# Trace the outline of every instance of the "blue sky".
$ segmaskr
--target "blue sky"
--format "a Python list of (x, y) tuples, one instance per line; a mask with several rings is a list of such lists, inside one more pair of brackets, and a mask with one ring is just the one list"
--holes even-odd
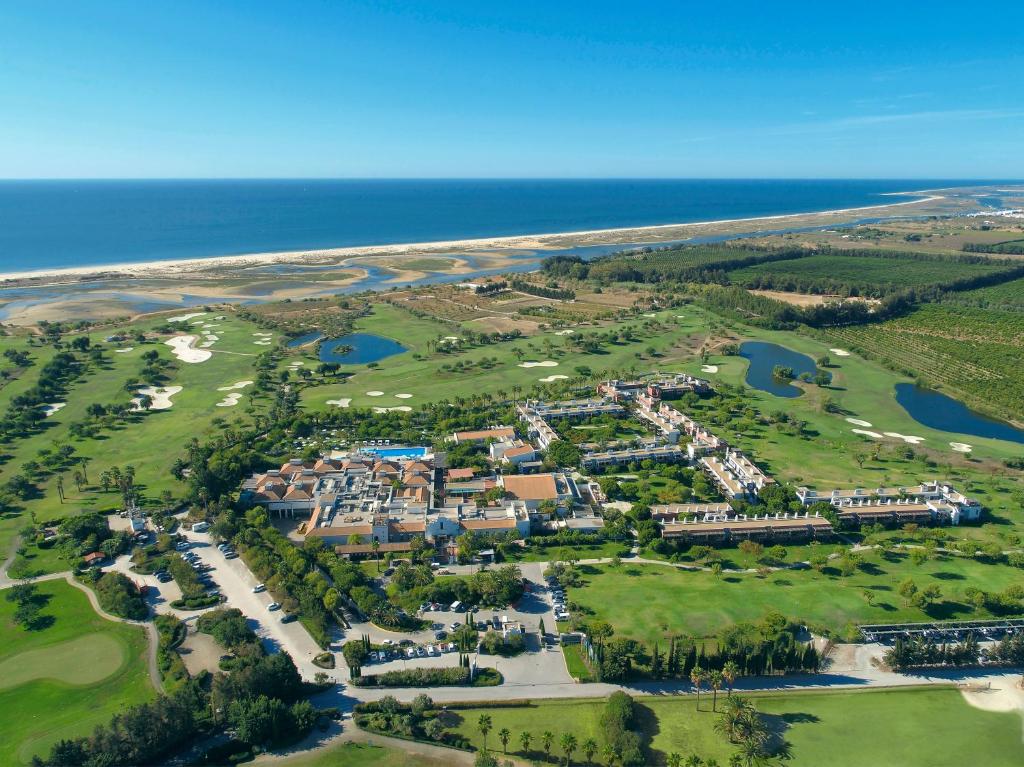
[(0, 4), (0, 177), (787, 177), (1024, 178), (1024, 2), (991, 2), (975, 9), (950, 3), (824, 3), (429, 2), (59, 2), (29, 0)]

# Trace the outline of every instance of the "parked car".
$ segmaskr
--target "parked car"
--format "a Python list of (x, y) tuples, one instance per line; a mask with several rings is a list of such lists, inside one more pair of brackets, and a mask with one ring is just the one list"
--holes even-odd
[(270, 611), (275, 611), (279, 609), (280, 609), (281, 605), (279, 603), (275, 602), (271, 602), (266, 608)]
[(265, 584), (261, 583), (253, 587), (252, 590), (253, 593), (260, 593), (265, 592), (266, 588)]
[(442, 640), (446, 638), (448, 633), (443, 630), (437, 630), (434, 634), (436, 640)]
[(425, 648), (428, 656), (435, 656), (439, 653), (433, 645), (429, 645)]
[(285, 624), (293, 622), (298, 619), (295, 614), (286, 614), (281, 617), (281, 624)]
[(394, 640), (390, 639), (386, 639), (381, 642), (381, 644), (388, 647), (393, 646), (396, 644)]
[(422, 657), (426, 657), (426, 651), (422, 646), (418, 646), (415, 650), (417, 656)]
[(413, 648), (409, 648), (405, 650), (405, 654), (407, 658), (412, 658), (416, 657), (416, 650)]
[(462, 624), (460, 622), (456, 621), (450, 624), (449, 629), (454, 632), (455, 631), (459, 629)]

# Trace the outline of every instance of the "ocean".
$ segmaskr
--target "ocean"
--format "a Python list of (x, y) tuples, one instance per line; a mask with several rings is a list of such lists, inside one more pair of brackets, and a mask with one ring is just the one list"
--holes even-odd
[(883, 204), (911, 199), (881, 196), (888, 192), (982, 184), (986, 181), (922, 180), (304, 180), (0, 181), (0, 272), (220, 256), (261, 252), (478, 238), (743, 218)]

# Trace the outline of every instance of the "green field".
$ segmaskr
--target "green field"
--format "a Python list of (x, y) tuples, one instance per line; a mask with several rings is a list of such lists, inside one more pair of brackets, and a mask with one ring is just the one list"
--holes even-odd
[[(392, 338), (403, 344), (409, 351), (380, 361), (378, 368), (361, 365), (344, 365), (342, 371), (353, 374), (344, 383), (320, 385), (303, 389), (302, 402), (313, 409), (330, 408), (328, 400), (350, 399), (350, 407), (415, 407), (426, 403), (503, 392), (508, 396), (513, 386), (519, 386), (525, 392), (540, 386), (552, 375), (578, 376), (577, 367), (584, 366), (594, 371), (643, 369), (689, 358), (693, 354), (687, 349), (684, 353), (685, 341), (706, 327), (705, 313), (690, 308), (682, 320), (676, 311), (661, 312), (652, 317), (643, 317), (621, 324), (633, 329), (637, 340), (608, 346), (599, 353), (586, 353), (574, 347), (575, 339), (550, 333), (446, 354), (431, 351), (427, 345), (447, 336), (459, 337), (459, 326), (416, 317), (386, 304), (375, 304), (372, 314), (355, 322), (355, 330)], [(317, 364), (311, 349), (288, 359), (304, 361), (307, 366)], [(555, 361), (556, 366), (522, 367), (525, 362)], [(446, 372), (440, 366), (462, 363), (463, 370)], [(652, 359), (645, 353), (652, 346), (660, 356)], [(489, 367), (480, 366), (483, 359), (494, 360)], [(382, 396), (368, 396), (369, 391), (382, 391)], [(412, 394), (412, 398), (395, 398), (400, 393)], [(598, 329), (580, 328), (580, 334)]]
[[(609, 621), (618, 636), (636, 639), (649, 647), (673, 635), (710, 636), (739, 621), (757, 620), (772, 609), (792, 620), (838, 633), (850, 623), (876, 623), (964, 618), (988, 614), (974, 610), (963, 597), (963, 590), (970, 586), (997, 592), (1020, 580), (1020, 571), (1010, 566), (987, 564), (960, 557), (934, 558), (915, 566), (904, 554), (885, 554), (875, 551), (862, 553), (861, 565), (853, 575), (842, 577), (833, 562), (820, 573), (812, 569), (776, 571), (762, 577), (754, 573), (727, 573), (717, 577), (709, 571), (687, 571), (655, 564), (581, 565), (585, 586), (568, 590), (567, 599), (580, 605), (586, 614)], [(921, 589), (937, 583), (943, 595), (926, 612), (906, 604), (898, 592), (898, 585), (909, 576)]]
[(14, 604), (0, 598), (0, 705), (6, 713), (0, 720), (0, 763), (6, 765), (27, 764), (33, 755), (44, 753), (57, 739), (85, 735), (123, 707), (142, 702), (153, 695), (146, 664), (146, 638), (141, 628), (107, 621), (96, 614), (83, 593), (61, 580), (38, 584), (38, 593), (48, 599), (40, 614), (53, 620), (50, 625), (30, 632), (12, 623)]
[[(285, 765), (289, 767), (335, 767), (341, 765), (348, 767), (443, 767), (451, 762), (411, 754), (396, 748), (385, 747), (377, 744), (355, 743), (345, 743), (338, 746), (327, 748), (312, 754), (304, 754), (282, 759), (274, 758), (272, 763)], [(381, 739), (371, 736), (374, 741)], [(262, 764), (259, 759), (254, 764)]]
[(845, 286), (858, 286), (888, 290), (946, 283), (954, 280), (994, 273), (1007, 267), (994, 264), (964, 263), (949, 259), (919, 260), (875, 257), (863, 255), (822, 254), (746, 267), (729, 272), (729, 280), (734, 284), (761, 287), (764, 279), (769, 278), (774, 289), (802, 291), (812, 283), (821, 285), (825, 290), (816, 289), (810, 292), (838, 292)]
[[(91, 365), (88, 373), (70, 386), (65, 407), (45, 420), (44, 430), (6, 446), (4, 460), (0, 468), (0, 482), (20, 472), (27, 461), (38, 460), (39, 450), (64, 443), (73, 447), (77, 456), (88, 458), (89, 483), (79, 491), (71, 479), (71, 471), (65, 472), (66, 502), (60, 503), (56, 490), (57, 474), (30, 476), (39, 483), (41, 497), (25, 503), (26, 512), (35, 512), (40, 523), (87, 510), (109, 510), (121, 506), (118, 492), (103, 492), (98, 484), (99, 474), (113, 466), (134, 465), (137, 484), (145, 499), (156, 500), (163, 491), (180, 492), (181, 485), (169, 474), (172, 461), (181, 454), (193, 436), (203, 440), (244, 415), (252, 387), (241, 390), (245, 396), (235, 407), (216, 407), (226, 394), (216, 389), (256, 377), (253, 366), (258, 353), (270, 347), (253, 344), (256, 325), (234, 318), (229, 311), (214, 330), (219, 337), (212, 348), (213, 356), (203, 363), (178, 362), (162, 338), (139, 344), (129, 339), (119, 346), (133, 350), (121, 354), (102, 339), (117, 332), (109, 328), (89, 335), (92, 342), (105, 350), (105, 363)], [(100, 433), (96, 438), (75, 438), (69, 431), (71, 423), (85, 419), (89, 404), (127, 403), (132, 395), (123, 388), (130, 378), (138, 377), (143, 365), (140, 355), (146, 350), (156, 350), (162, 358), (176, 361), (165, 385), (182, 386), (170, 409), (140, 414), (126, 424)], [(52, 347), (31, 347), (35, 365), (26, 369), (20, 378), (0, 390), (0, 408), (5, 408), (10, 399), (37, 381), (39, 367), (54, 354)], [(6, 552), (11, 535), (22, 525), (17, 518), (0, 519), (0, 551)], [(32, 567), (43, 571), (68, 567), (41, 557)], [(150, 319), (121, 328), (146, 331), (160, 323)], [(178, 323), (183, 331), (200, 332), (188, 322)], [(4, 338), (5, 343), (25, 342)]]
[[(767, 694), (752, 696), (758, 710), (768, 717), (770, 726), (790, 744), (793, 765), (840, 767), (895, 765), (902, 767), (960, 767), (966, 758), (989, 767), (1019, 765), (1024, 757), (1020, 716), (1014, 713), (987, 713), (969, 706), (955, 689), (917, 689), (900, 691)], [(563, 732), (572, 732), (580, 743), (591, 737), (600, 745), (604, 744), (599, 720), (603, 705), (602, 701), (541, 701), (527, 707), (461, 709), (449, 713), (458, 731), (470, 738), (478, 748), (483, 743), (476, 726), (479, 716), (487, 713), (494, 723), (487, 744), (500, 756), (502, 748), (495, 734), (506, 726), (512, 733), (508, 753), (520, 758), (519, 733), (526, 731), (533, 735), (530, 758), (544, 758), (539, 741), (544, 730), (555, 734), (552, 757), (564, 759), (558, 743)], [(735, 749), (713, 730), (714, 719), (709, 696), (702, 696), (700, 712), (692, 698), (636, 697), (650, 764), (663, 765), (673, 751), (685, 758), (692, 754), (726, 764)], [(583, 755), (577, 750), (573, 761), (583, 763)], [(599, 750), (598, 762), (605, 764)]]

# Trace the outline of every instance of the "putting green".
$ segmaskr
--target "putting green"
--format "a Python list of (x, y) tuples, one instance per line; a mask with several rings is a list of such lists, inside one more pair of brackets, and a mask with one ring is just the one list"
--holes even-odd
[(126, 661), (124, 648), (121, 642), (108, 634), (91, 634), (38, 649), (26, 651), (0, 661), (0, 690), (12, 688), (31, 681), (40, 680), (58, 681), (73, 685), (84, 685), (96, 683), (116, 673)]

